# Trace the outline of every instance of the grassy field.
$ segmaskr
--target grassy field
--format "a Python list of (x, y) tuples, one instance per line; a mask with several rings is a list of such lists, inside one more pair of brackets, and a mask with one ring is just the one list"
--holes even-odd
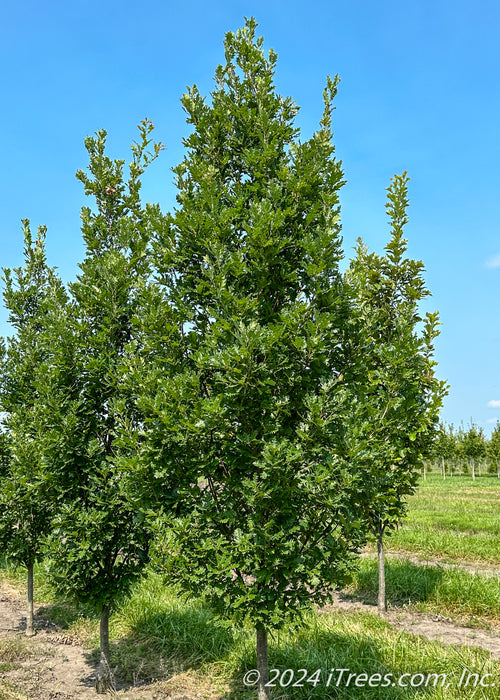
[[(300, 668), (319, 674), (300, 685), (274, 688), (274, 699), (326, 698), (381, 700), (450, 700), (464, 698), (496, 700), (500, 683), (500, 664), (486, 650), (445, 645), (400, 631), (374, 614), (360, 611), (328, 610), (307, 615), (302, 628), (276, 633), (270, 645), (270, 665), (278, 670), (292, 669), (295, 683), (301, 677)], [(135, 589), (132, 596), (111, 619), (113, 665), (121, 677), (130, 681), (170, 677), (189, 678), (194, 697), (248, 700), (255, 697), (255, 689), (243, 686), (243, 673), (255, 667), (254, 637), (251, 629), (231, 629), (220, 627), (209, 609), (200, 601), (185, 602), (155, 574), (151, 572)], [(500, 481), (495, 478), (454, 477), (445, 481), (434, 475), (427, 479), (410, 502), (409, 519), (393, 538), (388, 539), (388, 550), (460, 563), (500, 564)], [(389, 605), (411, 612), (420, 611), (452, 616), (479, 628), (500, 624), (500, 577), (477, 575), (456, 569), (418, 565), (401, 557), (386, 564)], [(37, 598), (46, 602), (42, 615), (59, 624), (88, 647), (98, 648), (98, 620), (85, 610), (57, 601), (44, 581), (43, 570), (39, 566), (36, 579)], [(374, 558), (362, 558), (358, 577), (346, 592), (373, 603), (376, 593), (376, 570)], [(331, 676), (332, 669), (350, 669), (349, 673), (390, 675), (390, 684), (378, 687), (346, 685), (343, 680), (337, 685), (338, 673)], [(7, 670), (27, 653), (0, 644), (0, 669)], [(488, 674), (488, 687), (459, 686), (462, 673)], [(20, 589), (24, 582), (24, 573), (4, 569), (4, 574)], [(432, 676), (427, 681), (427, 674), (446, 674), (446, 680)], [(291, 673), (281, 679), (287, 683)]]
[[(500, 481), (496, 476), (480, 477), (473, 481), (470, 475), (443, 479), (441, 475), (433, 474), (421, 481), (415, 496), (410, 497), (408, 517), (401, 528), (385, 539), (388, 556), (386, 570), (388, 603), (394, 606), (410, 606), (412, 610), (449, 616), (463, 623), (480, 626), (500, 625)], [(377, 591), (377, 566), (373, 557), (361, 561), (359, 574), (347, 592), (367, 602), (375, 603)], [(460, 570), (460, 564), (493, 570), (489, 577)], [(433, 564), (441, 562), (456, 565), (455, 569), (424, 565), (427, 558)], [(404, 559), (407, 554), (422, 560), (421, 566)], [(399, 560), (390, 559), (391, 552), (399, 555)]]
[[(306, 616), (304, 627), (296, 631), (288, 631), (276, 634), (270, 650), (270, 667), (284, 670), (321, 669), (321, 682), (314, 688), (306, 683), (303, 687), (277, 689), (276, 698), (376, 698), (392, 700), (398, 698), (443, 698), (482, 697), (468, 689), (458, 689), (457, 683), (464, 669), (481, 669), (481, 673), (493, 673), (491, 681), (500, 684), (500, 665), (489, 660), (489, 654), (480, 650), (467, 651), (430, 642), (395, 630), (375, 615), (359, 612), (351, 613), (328, 612)], [(241, 681), (244, 672), (255, 667), (254, 635), (252, 630), (232, 631), (219, 627), (208, 609), (198, 602), (187, 604), (179, 599), (173, 591), (164, 588), (159, 577), (151, 576), (137, 590), (114, 621), (114, 636), (121, 641), (115, 646), (115, 660), (130, 677), (144, 671), (143, 660), (149, 658), (152, 666), (148, 671), (154, 678), (159, 664), (176, 671), (192, 669), (226, 691), (230, 689), (234, 698), (254, 698), (254, 692), (245, 689)], [(450, 688), (427, 688), (415, 693), (414, 689), (394, 688), (339, 688), (325, 687), (331, 668), (349, 668), (352, 672), (384, 675), (391, 672), (395, 679), (406, 673), (448, 673)], [(135, 659), (130, 656), (130, 649), (137, 651)], [(97, 628), (93, 643), (97, 643)]]
[[(276, 687), (273, 697), (282, 699), (337, 698), (341, 700), (360, 698), (371, 700), (451, 700), (461, 698), (496, 698), (495, 690), (459, 687), (459, 680), (463, 673), (489, 674), (488, 683), (500, 687), (500, 664), (490, 660), (488, 651), (443, 645), (399, 631), (372, 613), (328, 611), (306, 615), (302, 628), (275, 633), (270, 649), (270, 665), (281, 671), (292, 669), (295, 680), (301, 677), (300, 669), (307, 669), (311, 673), (319, 669), (317, 686), (307, 682), (295, 687)], [(219, 626), (210, 610), (199, 601), (184, 602), (173, 590), (166, 588), (159, 576), (151, 574), (135, 590), (132, 596), (112, 619), (112, 662), (121, 678), (133, 681), (177, 675), (188, 677), (192, 688), (206, 690), (199, 697), (229, 697), (238, 700), (249, 700), (255, 697), (255, 690), (244, 686), (242, 680), (245, 672), (255, 667), (254, 634), (250, 629), (229, 629)], [(46, 605), (43, 615), (58, 622), (90, 648), (98, 647), (98, 620), (84, 611), (54, 601)], [(336, 685), (337, 673), (327, 685), (332, 669), (349, 669), (349, 673), (385, 676), (389, 673), (390, 685), (382, 687)], [(19, 640), (15, 647), (0, 648), (0, 661), (8, 665), (29, 655), (31, 642)], [(432, 677), (426, 686), (410, 688), (410, 678), (415, 675), (414, 683), (423, 682), (420, 675), (446, 674), (446, 679)], [(50, 601), (50, 591), (42, 585), (41, 592)], [(399, 678), (407, 687), (398, 686)]]
[(402, 527), (389, 538), (387, 543), (389, 549), (415, 553), (423, 558), (428, 557), (437, 558), (451, 562), (476, 562), (500, 566), (500, 479), (492, 476), (477, 478), (474, 482), (470, 476), (455, 476), (444, 480), (437, 474), (427, 475), (427, 480), (421, 480), (417, 493), (409, 499), (409, 517)]
[[(457, 623), (485, 628), (500, 626), (500, 571), (498, 576), (487, 576), (469, 573), (456, 569), (449, 569), (438, 566), (421, 566), (406, 560), (390, 560), (386, 561), (386, 588), (388, 604), (392, 607), (401, 607), (418, 612), (424, 612), (442, 615), (454, 619)], [(376, 604), (378, 583), (377, 564), (374, 558), (361, 560), (359, 571), (352, 585), (346, 589), (346, 593), (367, 603)]]

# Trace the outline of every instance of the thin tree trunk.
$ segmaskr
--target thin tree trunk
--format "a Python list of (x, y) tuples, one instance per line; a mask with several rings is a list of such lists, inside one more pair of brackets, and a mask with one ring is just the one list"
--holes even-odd
[(471, 461), (472, 479), (475, 480), (475, 467), (474, 460), (471, 460)]
[(426, 463), (424, 460), (423, 465), (423, 476), (424, 482), (426, 479)]
[(27, 565), (27, 616), (26, 635), (30, 637), (35, 635), (33, 624), (34, 610), (34, 595), (33, 576), (34, 564), (31, 560)]
[(446, 472), (444, 458), (442, 458), (442, 470), (443, 480), (447, 479), (446, 478)]
[(386, 596), (385, 571), (385, 557), (383, 539), (384, 530), (382, 529), (377, 535), (378, 570), (378, 611), (380, 615), (384, 615), (387, 611)]
[(270, 687), (266, 686), (269, 681), (268, 647), (268, 640), (267, 631), (264, 629), (256, 629), (257, 641), (257, 669), (259, 673), (258, 690), (258, 700), (270, 700)]
[(109, 625), (110, 608), (109, 605), (103, 605), (101, 612), (100, 627), (100, 661), (97, 671), (96, 690), (98, 694), (104, 694), (114, 689), (113, 680), (110, 665)]

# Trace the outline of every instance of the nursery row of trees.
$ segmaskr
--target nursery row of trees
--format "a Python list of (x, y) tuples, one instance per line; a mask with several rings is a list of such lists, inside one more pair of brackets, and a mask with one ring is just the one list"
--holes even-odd
[(33, 564), (44, 557), (52, 583), (61, 593), (93, 605), (101, 613), (101, 660), (96, 687), (103, 692), (109, 685), (109, 617), (155, 551), (155, 559), (182, 590), (206, 597), (223, 618), (250, 622), (256, 630), (260, 698), (267, 698), (267, 631), (298, 622), (302, 609), (329, 599), (332, 589), (343, 585), (356, 565), (357, 553), (371, 532), (378, 540), (381, 581), (380, 608), (384, 610), (383, 535), (399, 523), (432, 439), (446, 386), (434, 375), (433, 342), (437, 335), (438, 314), (419, 315), (419, 302), (427, 295), (421, 262), (406, 258), (407, 175), (395, 175), (388, 190), (389, 241), (382, 256), (369, 252), (361, 240), (344, 275), (338, 270), (343, 254), (338, 195), (344, 182), (341, 164), (335, 157), (331, 127), (337, 79), (327, 79), (320, 127), (312, 137), (300, 142), (294, 120), (298, 110), (292, 99), (277, 95), (273, 81), (277, 54), (265, 53), (253, 19), (225, 40), (226, 63), (216, 69), (214, 90), (207, 101), (194, 86), (181, 99), (193, 132), (185, 141), (185, 159), (176, 167), (177, 207), (171, 214), (140, 200), (141, 177), (163, 148), (152, 140), (152, 123), (142, 121), (129, 166), (106, 155), (106, 131), (86, 139), (89, 168), (76, 174), (94, 205), (81, 210), (85, 257), (75, 280), (65, 285), (46, 259), (44, 227), (35, 236), (24, 221), (24, 267), (4, 271), (4, 299), (15, 334), (2, 347), (0, 392), (3, 429), (1, 435), (0, 539), (10, 556), (27, 567), (29, 599), (28, 631), (32, 631)]
[(435, 434), (431, 457), (426, 466), (442, 472), (443, 477), (464, 474), (469, 474), (474, 478), (479, 475), (488, 473), (500, 475), (500, 421), (496, 424), (490, 437), (486, 437), (482, 428), (471, 421), (468, 427), (461, 426), (456, 429), (452, 424), (448, 425), (441, 423)]

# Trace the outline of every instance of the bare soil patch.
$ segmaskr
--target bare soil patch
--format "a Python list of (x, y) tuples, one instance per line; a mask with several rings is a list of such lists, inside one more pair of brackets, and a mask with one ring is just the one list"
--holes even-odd
[[(0, 582), (0, 699), (10, 700), (96, 700), (100, 697), (111, 697), (97, 695), (95, 688), (95, 666), (91, 650), (83, 648), (75, 638), (66, 634), (55, 625), (35, 614), (36, 636), (30, 639), (25, 636), (26, 623), (24, 599), (20, 597), (18, 592), (5, 582)], [(116, 683), (116, 691), (110, 696), (121, 700), (224, 700), (213, 688), (201, 686), (199, 679), (189, 673), (178, 673), (170, 679), (139, 685)], [(18, 649), (18, 659), (13, 658), (10, 649)], [(2, 650), (10, 663), (2, 663)]]

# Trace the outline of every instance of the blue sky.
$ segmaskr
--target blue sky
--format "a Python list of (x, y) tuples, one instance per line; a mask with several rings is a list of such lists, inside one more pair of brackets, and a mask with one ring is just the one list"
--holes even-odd
[[(171, 208), (175, 195), (170, 168), (182, 158), (181, 137), (188, 133), (179, 99), (188, 84), (196, 83), (204, 94), (210, 91), (215, 67), (222, 59), (223, 34), (242, 25), (244, 16), (255, 15), (267, 45), (279, 53), (276, 81), (280, 93), (291, 95), (302, 108), (298, 120), (305, 138), (316, 128), (322, 109), (322, 91), (327, 73), (342, 77), (333, 121), (337, 154), (343, 161), (347, 183), (342, 194), (344, 244), (348, 258), (358, 235), (374, 250), (381, 252), (389, 234), (384, 208), (385, 190), (393, 174), (408, 170), (410, 177), (409, 254), (424, 261), (428, 285), (433, 295), (425, 308), (439, 310), (443, 326), (436, 350), (440, 376), (451, 383), (442, 418), (455, 424), (472, 419), (488, 432), (500, 414), (500, 127), (500, 6), (495, 1), (423, 0), (419, 3), (347, 1), (230, 1), (168, 3), (152, 0), (144, 6), (129, 0), (101, 2), (15, 2), (5, 0), (0, 15), (0, 71), (3, 106), (0, 113), (2, 166), (0, 173), (0, 266), (20, 265), (22, 245), (21, 218), (48, 225), (47, 245), (50, 263), (57, 266), (65, 281), (74, 277), (83, 252), (78, 217), (85, 196), (73, 173), (87, 164), (83, 138), (101, 127), (108, 131), (111, 156), (127, 158), (138, 122), (148, 116), (156, 124), (156, 136), (168, 147), (144, 179), (144, 199)], [(0, 314), (0, 333), (7, 334), (4, 310)]]

